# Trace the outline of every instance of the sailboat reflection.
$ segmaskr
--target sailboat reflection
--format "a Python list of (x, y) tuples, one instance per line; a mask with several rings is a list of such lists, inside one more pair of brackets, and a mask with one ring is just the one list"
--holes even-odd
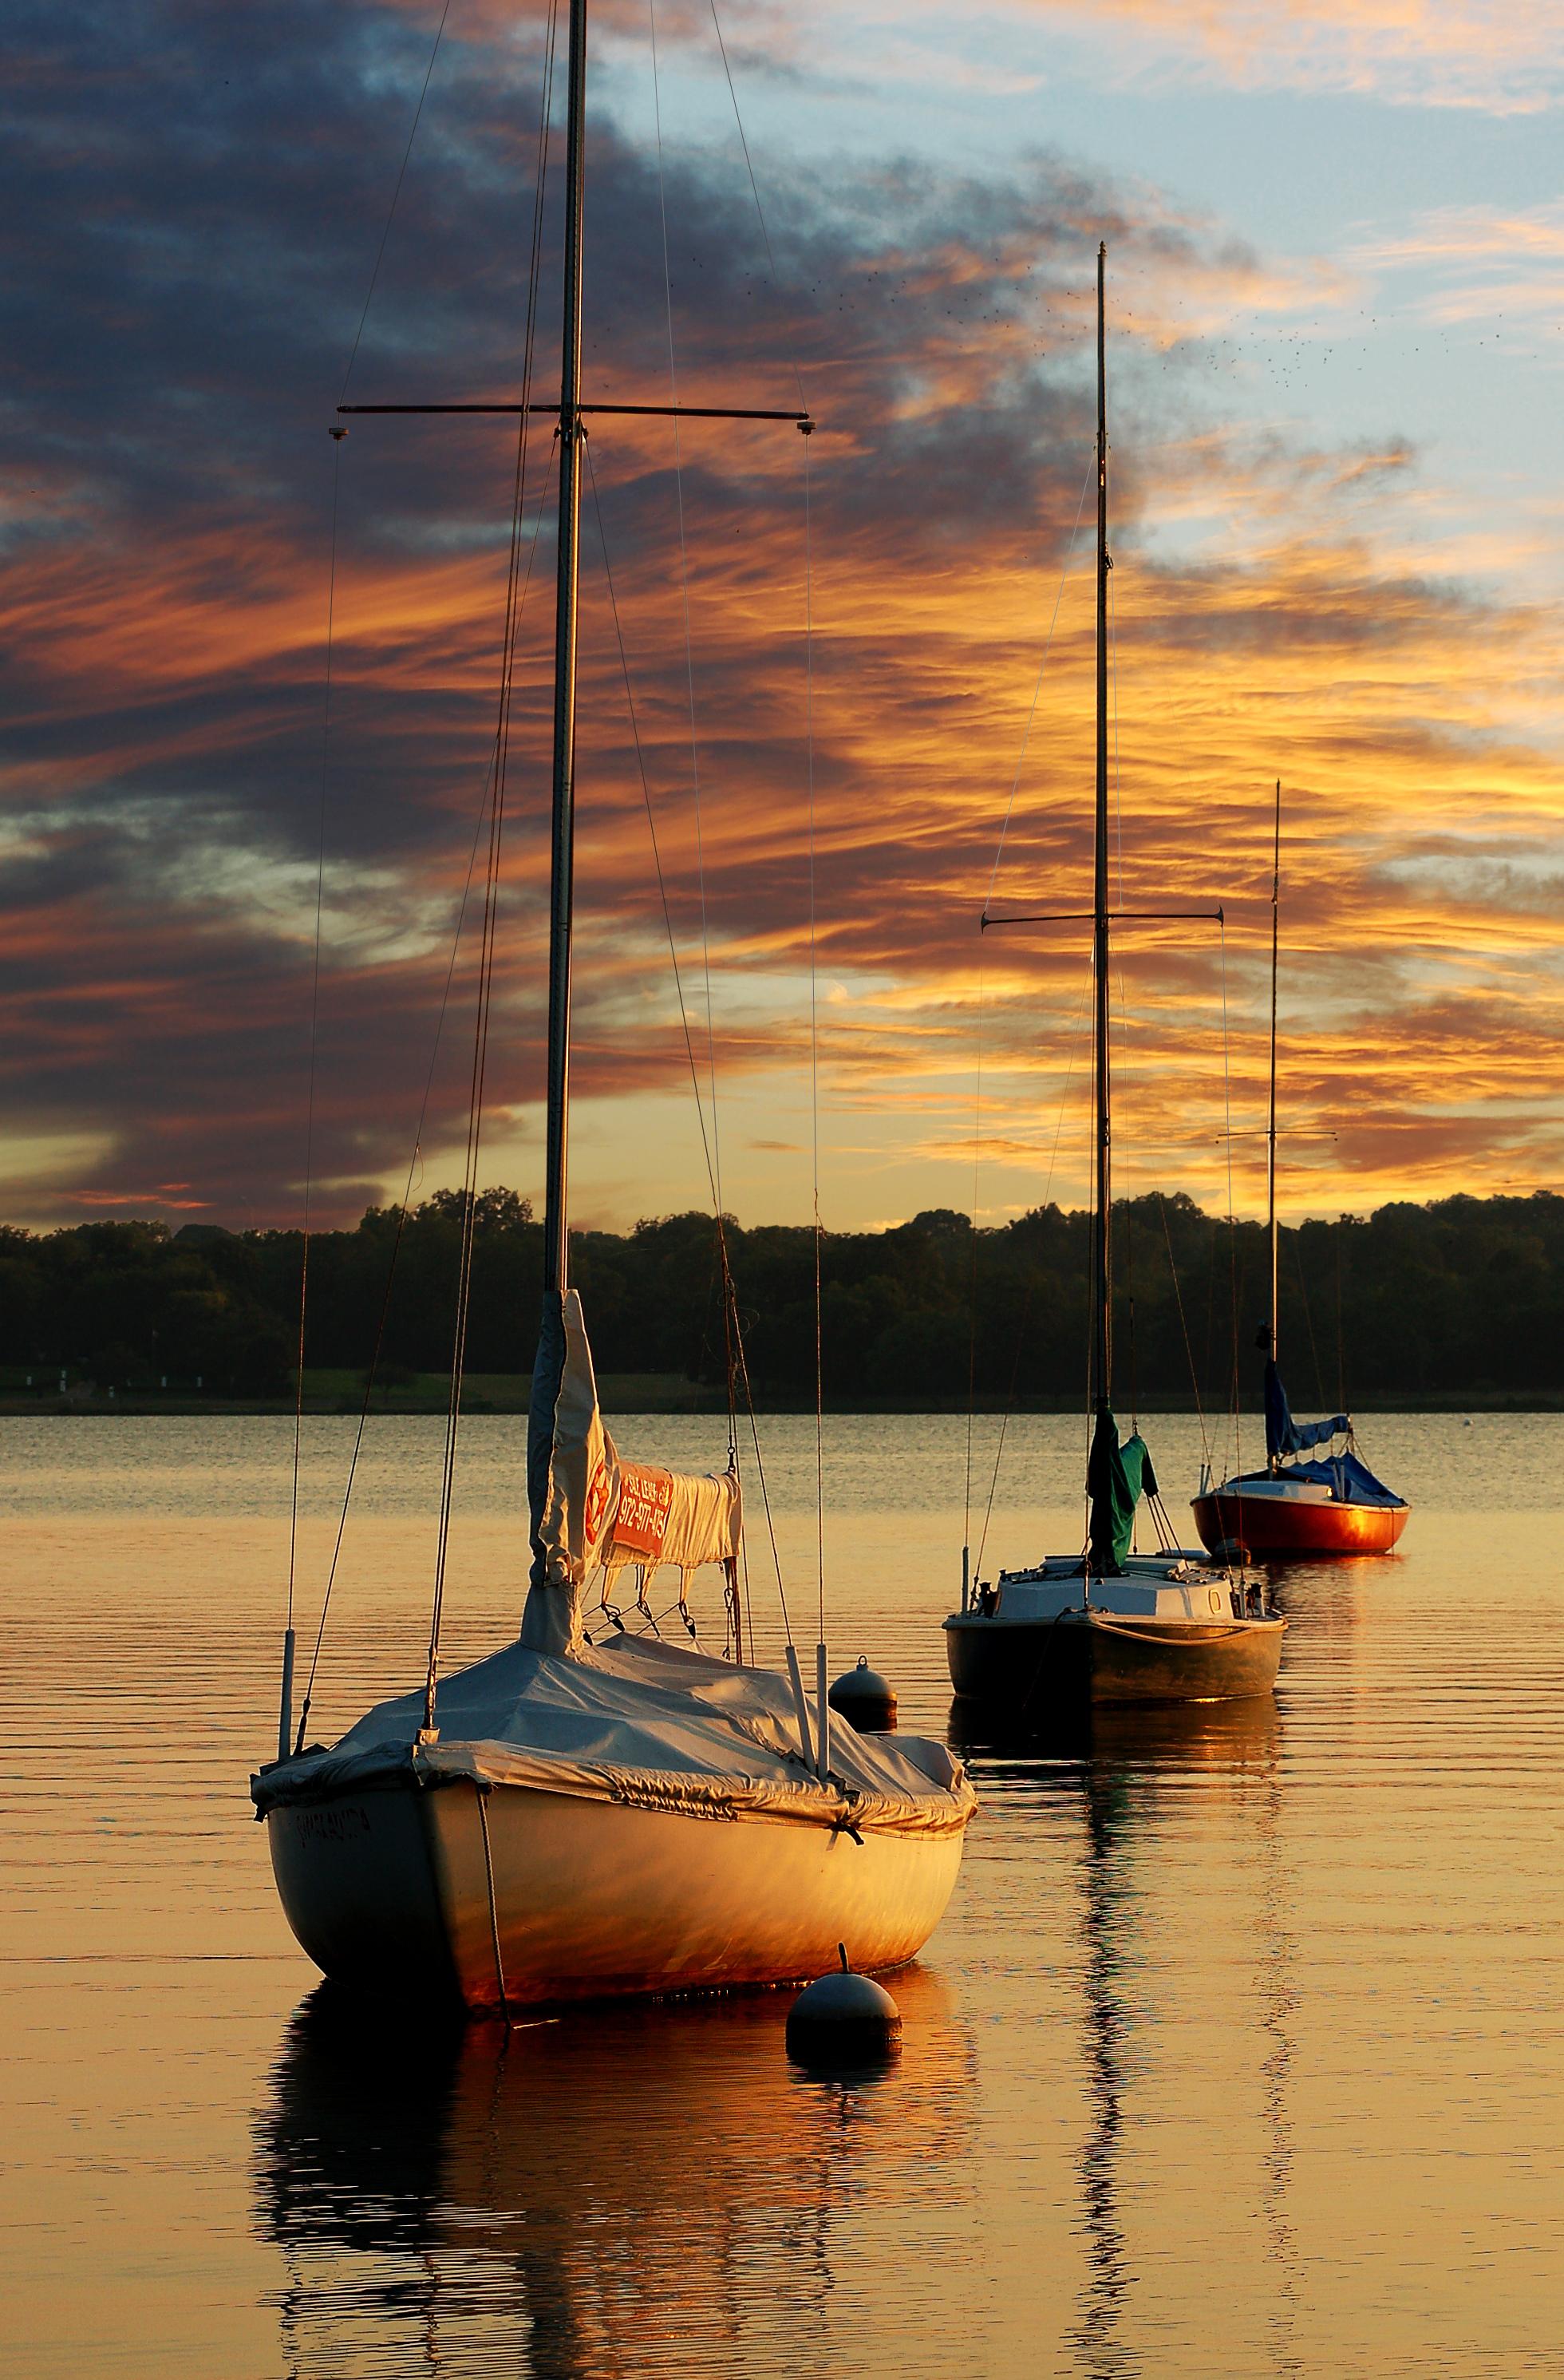
[[(1288, 2206), (1291, 2183), (1291, 1956), (1279, 1828), (1282, 1810), (1281, 1715), (1272, 1697), (1238, 1702), (1080, 1709), (1024, 1735), (997, 1736), (961, 1703), (952, 1712), (952, 1742), (972, 1763), (986, 1801), (1036, 1795), (1076, 1800), (1081, 1822), (1075, 1869), (1081, 2056), (1088, 2121), (1075, 2160), (1085, 2267), (1069, 2341), (1073, 2369), (1094, 2380), (1134, 2380), (1167, 2366), (1168, 2338), (1157, 2322), (1150, 2266), (1188, 2216), (1190, 2161), (1219, 2152), (1200, 2146), (1203, 2136), (1232, 2144), (1231, 2165), (1218, 2176), (1230, 2241), (1255, 2240), (1269, 2269), (1254, 2300), (1269, 2307), (1255, 2369), (1290, 2371), (1295, 2255)], [(1220, 2005), (1202, 2004), (1200, 1978), (1214, 1962), (1225, 1980)], [(1158, 2203), (1176, 2172), (1176, 2210)]]
[(942, 2196), (959, 2199), (970, 2118), (972, 2047), (935, 1974), (911, 1968), (896, 1978), (906, 2029), (902, 2058), (879, 2074), (821, 2082), (789, 2066), (782, 2043), (789, 1997), (770, 1994), (685, 2004), (621, 2003), (515, 2029), (386, 2030), (322, 1986), (295, 2013), (257, 2127), (258, 2223), (283, 2252), (290, 2278), (279, 2300), (285, 2371), (317, 2380), (373, 2371), (513, 2372), (539, 2380), (731, 2371), (782, 2326), (798, 2332), (790, 2368), (825, 2371), (834, 2356), (821, 2322), (842, 2227), (868, 2193), (904, 2192), (920, 2168), (940, 2173)]
[(951, 1705), (946, 1734), (952, 1748), (967, 1761), (1081, 1762), (1100, 1766), (1106, 1777), (1170, 1768), (1219, 1768), (1273, 1765), (1280, 1740), (1281, 1717), (1274, 1698), (1155, 1705), (1099, 1705), (1045, 1711), (1024, 1730), (1004, 1726), (1001, 1716), (959, 1700)]

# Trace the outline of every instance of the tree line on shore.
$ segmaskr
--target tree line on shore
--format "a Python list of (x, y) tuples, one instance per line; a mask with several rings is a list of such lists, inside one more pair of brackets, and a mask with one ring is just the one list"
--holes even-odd
[[(1564, 1197), (1540, 1194), (1387, 1205), (1369, 1217), (1307, 1221), (1280, 1234), (1280, 1335), (1286, 1377), (1301, 1408), (1365, 1398), (1555, 1394), (1564, 1386)], [(137, 1221), (93, 1222), (42, 1233), (0, 1226), (0, 1366), (9, 1385), (54, 1386), (56, 1374), (121, 1390), (168, 1389), (249, 1400), (289, 1395), (298, 1340), (301, 1233)], [(825, 1233), (821, 1245), (821, 1349), (826, 1401), (832, 1405), (1072, 1402), (1084, 1391), (1090, 1216), (1048, 1205), (992, 1229), (941, 1208), (881, 1232)], [(1228, 1402), (1236, 1375), (1250, 1402), (1259, 1361), (1253, 1344), (1269, 1298), (1265, 1228), (1207, 1214), (1182, 1194), (1149, 1195), (1115, 1207), (1115, 1372), (1120, 1402)], [(390, 1384), (449, 1369), (462, 1229), (461, 1196), (441, 1191), (413, 1209), (370, 1208), (354, 1229), (314, 1234), (309, 1246), (305, 1366), (366, 1373), (380, 1342), (380, 1378)], [(599, 1370), (721, 1384), (726, 1368), (720, 1267), (712, 1218), (691, 1212), (641, 1221), (630, 1232), (572, 1234), (572, 1276), (583, 1296)], [(808, 1227), (729, 1224), (725, 1234), (753, 1389), (759, 1402), (813, 1403), (815, 1240)], [(472, 1373), (523, 1375), (530, 1368), (539, 1305), (542, 1235), (527, 1200), (498, 1188), (481, 1194), (475, 1214), (467, 1367)]]

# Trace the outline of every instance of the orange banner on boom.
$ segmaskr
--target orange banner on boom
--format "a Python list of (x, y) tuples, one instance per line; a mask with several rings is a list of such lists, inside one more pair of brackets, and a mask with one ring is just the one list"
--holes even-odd
[(668, 1471), (622, 1461), (620, 1466), (620, 1496), (612, 1531), (612, 1543), (636, 1554), (650, 1558), (661, 1554), (673, 1499), (673, 1478)]

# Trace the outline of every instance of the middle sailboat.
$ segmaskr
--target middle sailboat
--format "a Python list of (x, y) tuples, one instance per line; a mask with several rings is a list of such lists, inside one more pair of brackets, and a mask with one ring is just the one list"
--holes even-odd
[(1137, 1433), (1121, 1445), (1112, 1409), (1110, 1091), (1108, 742), (1108, 468), (1104, 246), (1097, 260), (1097, 477), (1096, 783), (1093, 923), (1095, 1101), (1092, 1352), (1087, 1400), (1096, 1417), (1088, 1463), (1089, 1521), (1085, 1548), (999, 1574), (996, 1584), (964, 1588), (963, 1607), (944, 1621), (950, 1673), (956, 1694), (1017, 1716), (1041, 1713), (1051, 1700), (1082, 1696), (1098, 1702), (1201, 1701), (1267, 1694), (1276, 1683), (1286, 1621), (1265, 1608), (1264, 1587), (1170, 1546), (1153, 1555), (1133, 1552), (1134, 1510), (1143, 1494), (1158, 1509), (1150, 1453)]

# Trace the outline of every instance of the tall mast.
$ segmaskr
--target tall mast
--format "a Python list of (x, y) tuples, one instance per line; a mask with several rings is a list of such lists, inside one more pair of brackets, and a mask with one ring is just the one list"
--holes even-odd
[(1276, 1196), (1277, 1182), (1278, 1008), (1279, 870), (1279, 835), (1281, 788), (1279, 780), (1276, 783), (1273, 852), (1271, 978), (1270, 992), (1269, 1094), (1267, 1136), (1267, 1223), (1270, 1285), (1270, 1352), (1273, 1362), (1278, 1359), (1279, 1291), (1279, 1240)]
[(1096, 1101), (1096, 1169), (1095, 1326), (1093, 1342), (1092, 1396), (1099, 1409), (1111, 1398), (1110, 1139), (1109, 1015), (1109, 962), (1108, 892), (1108, 575), (1112, 564), (1108, 550), (1108, 449), (1106, 419), (1105, 316), (1105, 245), (1101, 243), (1097, 261), (1097, 650), (1094, 936)]
[(587, 0), (569, 0), (568, 92), (559, 474), (554, 715), (552, 762), (546, 1161), (543, 1228), (545, 1294), (564, 1293), (568, 1273), (567, 1147), (573, 899), (574, 803), (581, 420), (580, 403)]

